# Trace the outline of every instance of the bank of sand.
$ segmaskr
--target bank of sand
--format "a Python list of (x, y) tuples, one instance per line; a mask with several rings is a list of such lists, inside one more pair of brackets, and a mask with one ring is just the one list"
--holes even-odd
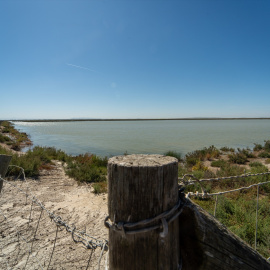
[[(48, 213), (43, 211), (40, 219), (41, 208), (36, 204), (32, 204), (31, 199), (26, 199), (26, 195), (7, 183), (5, 182), (0, 199), (0, 261), (1, 269), (8, 269), (12, 266), (16, 269), (23, 269), (27, 261), (27, 269), (39, 269), (39, 262), (46, 270), (51, 259), (50, 269), (86, 269), (87, 265), (89, 269), (97, 269), (97, 267), (101, 252), (101, 248), (97, 248), (93, 253), (88, 266), (91, 250), (86, 248), (81, 242), (75, 243), (72, 238), (72, 234), (66, 231), (64, 227), (59, 227), (57, 238), (54, 251), (53, 249), (56, 233), (56, 227), (55, 222), (51, 221)], [(41, 201), (48, 210), (58, 216), (69, 225), (81, 231), (86, 231), (86, 239), (91, 240), (90, 235), (102, 241), (108, 239), (108, 231), (104, 224), (104, 220), (107, 215), (107, 194), (95, 195), (90, 184), (85, 184), (79, 185), (76, 181), (66, 176), (61, 162), (55, 161), (53, 169), (49, 171), (43, 170), (38, 180), (17, 181), (13, 182), (17, 186), (28, 193), (33, 195)], [(101, 269), (104, 269), (106, 258), (106, 249), (101, 259)], [(32, 246), (32, 255), (28, 257), (28, 248)], [(75, 241), (81, 240), (74, 236)], [(18, 238), (18, 231), (20, 235)]]

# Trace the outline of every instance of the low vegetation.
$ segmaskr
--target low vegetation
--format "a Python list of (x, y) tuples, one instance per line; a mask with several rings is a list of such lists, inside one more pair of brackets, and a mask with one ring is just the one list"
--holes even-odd
[(74, 157), (67, 162), (66, 173), (71, 177), (80, 182), (102, 182), (106, 181), (107, 165), (107, 158), (101, 158), (95, 155), (86, 153), (86, 154)]
[(28, 137), (26, 133), (20, 132), (14, 128), (14, 126), (11, 122), (7, 121), (0, 121), (0, 132), (1, 130), (0, 142), (5, 142), (8, 146), (9, 144), (10, 148), (16, 151), (20, 151), (22, 146), (28, 146), (32, 144), (31, 140)]
[(206, 147), (200, 150), (196, 150), (192, 152), (187, 153), (185, 157), (185, 161), (188, 167), (192, 167), (195, 166), (198, 161), (200, 161), (211, 160), (219, 157), (220, 155), (220, 151), (213, 145), (207, 148), (208, 147)]

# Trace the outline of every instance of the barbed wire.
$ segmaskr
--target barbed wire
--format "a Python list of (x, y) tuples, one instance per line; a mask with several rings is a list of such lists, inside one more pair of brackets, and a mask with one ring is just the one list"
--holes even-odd
[[(11, 187), (18, 191), (16, 193), (25, 196), (26, 201), (23, 207), (20, 207), (18, 211), (10, 211), (5, 207), (0, 209), (1, 224), (4, 222), (8, 225), (2, 224), (0, 225), (5, 227), (5, 231), (10, 230), (15, 231), (18, 238), (16, 248), (19, 247), (17, 257), (12, 261), (18, 263), (18, 256), (20, 252), (20, 244), (19, 239), (27, 245), (26, 251), (27, 251), (23, 269), (28, 269), (28, 262), (30, 257), (34, 257), (35, 263), (31, 258), (32, 263), (36, 264), (33, 269), (44, 269), (40, 263), (41, 259), (36, 256), (44, 248), (49, 245), (43, 244), (39, 249), (35, 244), (35, 254), (33, 251), (33, 246), (36, 239), (37, 230), (40, 230), (48, 235), (48, 227), (51, 232), (52, 225), (49, 225), (44, 228), (39, 229), (41, 218), (44, 220), (49, 217), (52, 222), (56, 225), (56, 234), (54, 240), (53, 247), (49, 259), (44, 261), (44, 266), (46, 261), (48, 265), (45, 269), (49, 268), (52, 261), (52, 257), (55, 252), (56, 241), (60, 238), (57, 235), (60, 228), (61, 232), (63, 229), (71, 235), (71, 238), (74, 243), (80, 243), (84, 248), (92, 250), (89, 260), (87, 260), (87, 270), (90, 266), (90, 262), (92, 258), (93, 251), (100, 247), (101, 252), (98, 258), (95, 256), (98, 260), (94, 263), (100, 270), (101, 260), (105, 251), (108, 251), (108, 240), (91, 236), (89, 233), (86, 233), (86, 227), (84, 231), (78, 230), (74, 224), (70, 225), (62, 219), (62, 217), (49, 210), (45, 206), (32, 192), (26, 180), (23, 168), (16, 166), (12, 166), (14, 168), (19, 168), (20, 170), (18, 175), (15, 181), (8, 181), (0, 176), (0, 181), (1, 179), (6, 187)], [(19, 219), (16, 216), (25, 218), (25, 208), (27, 204), (28, 199), (28, 206), (30, 209), (29, 215), (25, 224), (27, 230), (29, 230), (30, 223), (32, 223), (32, 214), (34, 210), (40, 209), (40, 213), (34, 228), (31, 224), (32, 233), (31, 237), (22, 235), (16, 226), (16, 225), (13, 220), (17, 220), (15, 222), (19, 222)], [(5, 254), (4, 249), (6, 245), (12, 244), (8, 238), (7, 243), (0, 245), (0, 257), (7, 257), (3, 262), (6, 266), (6, 269), (18, 269), (14, 266), (10, 268), (9, 260), (10, 256)], [(26, 190), (20, 187), (14, 182), (20, 178), (22, 178), (20, 183), (26, 185)], [(2, 209), (7, 209), (9, 215), (2, 211)], [(9, 192), (13, 192), (13, 189), (8, 188)], [(1, 194), (1, 200), (3, 197), (3, 188)], [(42, 213), (46, 213), (46, 215), (42, 218)], [(25, 229), (20, 228), (20, 230), (24, 230), (26, 234)], [(13, 199), (17, 198), (16, 194)], [(12, 221), (9, 220), (12, 216)], [(29, 236), (30, 231), (27, 233)], [(19, 223), (18, 226), (22, 225)]]
[(225, 191), (214, 193), (206, 193), (208, 192), (203, 193), (195, 192), (196, 193), (190, 192), (189, 191), (186, 195), (186, 197), (195, 196), (207, 197), (212, 196), (221, 195), (225, 194), (239, 191), (249, 189), (256, 186), (260, 186), (262, 185), (269, 184), (270, 182), (270, 181), (265, 181), (267, 182), (263, 182), (255, 184), (249, 185), (251, 186), (243, 187), (239, 188)]
[[(1, 180), (5, 183), (15, 188), (22, 193), (34, 203), (40, 207), (41, 209), (45, 210), (50, 219), (58, 226), (60, 226), (65, 227), (66, 231), (70, 233), (71, 233), (73, 241), (76, 243), (81, 243), (83, 244), (85, 248), (90, 249), (103, 248), (104, 244), (108, 247), (108, 241), (104, 239), (102, 240), (89, 235), (82, 231), (76, 230), (76, 226), (71, 226), (64, 221), (62, 220), (61, 216), (56, 215), (45, 207), (40, 201), (38, 198), (31, 194), (31, 195), (26, 192), (13, 183), (4, 179), (4, 178), (0, 177)], [(84, 236), (86, 236), (92, 240), (90, 240), (86, 239)], [(79, 239), (75, 239), (75, 235), (77, 238)]]
[[(179, 181), (180, 179), (180, 186), (184, 186), (184, 187), (198, 183), (199, 184), (202, 191), (201, 193), (197, 191), (195, 192), (188, 192), (185, 197), (197, 196), (202, 197), (206, 197), (220, 195), (228, 193), (235, 192), (243, 190), (253, 188), (251, 187), (263, 185), (270, 183), (270, 181), (267, 181), (250, 185), (246, 187), (242, 187), (235, 189), (217, 192), (215, 193), (209, 193), (205, 191), (202, 185), (202, 182), (207, 181), (213, 181), (230, 180), (242, 178), (252, 177), (259, 176), (270, 175), (270, 172), (263, 172), (265, 173), (248, 174), (244, 174), (237, 176), (222, 177), (205, 179), (200, 179), (196, 178), (193, 174), (185, 174), (182, 178), (178, 178)], [(184, 179), (189, 178), (186, 180)]]
[[(257, 250), (257, 240), (258, 222), (259, 200), (259, 187), (263, 185), (270, 184), (270, 181), (266, 181), (258, 183), (251, 184), (251, 185), (238, 188), (234, 189), (217, 192), (209, 193), (205, 191), (202, 185), (202, 182), (207, 181), (211, 181), (232, 180), (242, 178), (246, 179), (246, 178), (250, 177), (265, 176), (269, 176), (270, 172), (263, 172), (265, 173), (248, 174), (244, 174), (237, 176), (221, 177), (217, 178), (201, 179), (200, 180), (193, 175), (191, 174), (187, 174), (182, 177), (184, 178), (179, 178), (181, 187), (184, 186), (184, 188), (187, 186), (196, 184), (197, 183), (199, 184), (202, 191), (201, 193), (197, 191), (195, 192), (189, 192), (186, 194), (186, 198), (193, 197), (210, 198), (208, 197), (216, 196), (215, 200), (214, 211), (214, 217), (216, 217), (216, 213), (218, 201), (218, 196), (230, 193), (237, 192), (250, 189), (254, 187), (257, 187), (257, 196), (256, 209), (255, 232), (254, 249)], [(270, 257), (266, 260), (270, 261)]]
[[(181, 179), (179, 176), (178, 180), (181, 184), (182, 182), (184, 186), (193, 185), (197, 182), (212, 181), (230, 180), (234, 179), (245, 178), (249, 177), (256, 176), (270, 175), (270, 172), (263, 172), (265, 173), (260, 173), (252, 174), (250, 173), (233, 176), (222, 177), (203, 179), (198, 179), (192, 174), (185, 174)], [(189, 179), (185, 180), (187, 178), (191, 178), (194, 180)]]

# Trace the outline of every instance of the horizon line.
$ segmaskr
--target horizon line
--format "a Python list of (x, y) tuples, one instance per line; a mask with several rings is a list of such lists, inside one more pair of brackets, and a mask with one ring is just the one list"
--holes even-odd
[(153, 121), (184, 120), (270, 120), (270, 117), (193, 117), (189, 118), (185, 117), (187, 118), (77, 118), (71, 119), (73, 118), (63, 119), (20, 119), (0, 120), (0, 121), (21, 122), (66, 122), (87, 121)]

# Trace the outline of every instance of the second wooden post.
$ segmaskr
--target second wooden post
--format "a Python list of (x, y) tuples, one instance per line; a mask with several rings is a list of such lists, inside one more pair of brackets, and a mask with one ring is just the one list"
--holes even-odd
[[(0, 177), (3, 178), (4, 178), (8, 168), (9, 164), (11, 160), (12, 156), (4, 155), (1, 154), (0, 157)], [(3, 181), (4, 180), (0, 179), (0, 194), (3, 186)]]
[[(175, 158), (158, 155), (128, 155), (126, 156), (119, 156), (109, 159), (108, 166), (108, 210), (110, 219), (112, 223), (109, 234), (109, 262), (110, 270), (121, 270), (125, 269), (132, 270), (141, 270), (145, 269), (150, 270), (166, 269), (177, 270), (181, 264), (179, 256), (179, 231), (178, 218), (170, 223), (166, 230), (166, 221), (158, 219), (154, 220), (151, 219), (175, 207), (178, 201), (178, 162)], [(135, 222), (145, 221), (145, 226), (141, 223), (134, 227)], [(157, 229), (149, 230), (149, 226), (158, 227)], [(147, 218), (152, 220), (152, 224), (147, 223)], [(128, 225), (133, 224), (132, 230)]]

